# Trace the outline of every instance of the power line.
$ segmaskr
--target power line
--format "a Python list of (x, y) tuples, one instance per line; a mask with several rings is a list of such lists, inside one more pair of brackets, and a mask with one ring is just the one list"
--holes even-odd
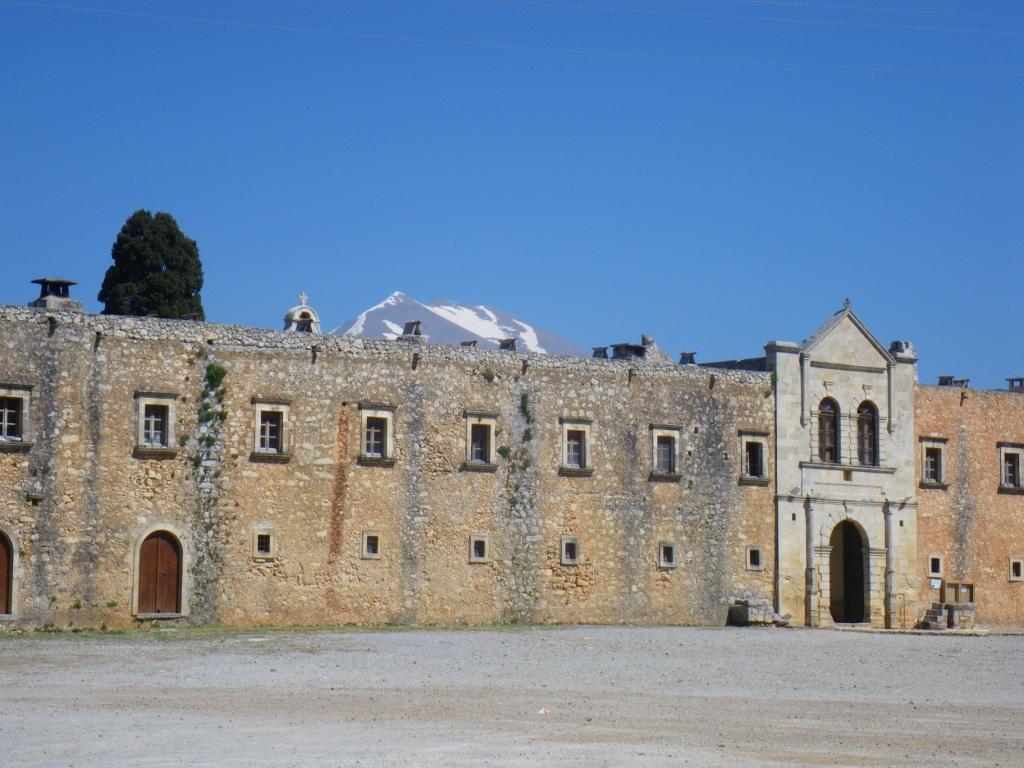
[(924, 32), (940, 32), (962, 34), (978, 34), (1008, 37), (1024, 37), (1024, 31), (928, 25), (896, 24), (880, 22), (771, 16), (758, 16), (669, 9), (631, 8), (618, 6), (592, 5), (576, 3), (554, 2), (547, 0), (484, 0), (489, 3), (501, 5), (544, 8), (548, 9), (668, 17), (676, 17), (722, 21), (736, 21), (760, 23), (791, 24), (810, 26), (837, 27)]
[(321, 27), (294, 26), (235, 20), (189, 16), (34, 2), (27, 0), (0, 0), (0, 5), (67, 12), (252, 30), (260, 30), (374, 41), (444, 46), (468, 49), (484, 49), (627, 60), (718, 65), (763, 66), (785, 69), (941, 76), (956, 76), (1024, 79), (1024, 72), (1008, 72), (980, 69), (907, 67), (810, 63), (793, 61), (734, 57), (713, 57), (692, 55), (652, 53), (505, 43), (382, 33), (352, 31)]
[(774, 6), (795, 7), (819, 10), (841, 10), (861, 12), (887, 13), (901, 15), (908, 15), (954, 17), (983, 19), (1001, 21), (1024, 22), (1024, 16), (1012, 16), (983, 13), (971, 11), (927, 10), (919, 9), (825, 3), (804, 2), (800, 0), (725, 0), (733, 3), (763, 6)]

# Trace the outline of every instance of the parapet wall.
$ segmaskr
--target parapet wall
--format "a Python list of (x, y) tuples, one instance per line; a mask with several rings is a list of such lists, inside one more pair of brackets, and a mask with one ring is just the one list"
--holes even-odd
[[(6, 446), (0, 456), (0, 526), (16, 549), (14, 624), (127, 627), (136, 621), (139, 544), (152, 530), (169, 530), (183, 545), (182, 621), (258, 624), (561, 622), (723, 624), (735, 598), (772, 598), (774, 574), (774, 484), (742, 485), (740, 430), (773, 432), (774, 398), (769, 373), (707, 369), (641, 360), (602, 360), (293, 333), (212, 324), (1, 307), (0, 317), (0, 382), (30, 388), (28, 446)], [(137, 451), (138, 393), (174, 395), (176, 444), (156, 458)], [(393, 407), (394, 463), (361, 462), (361, 402)], [(254, 401), (282, 402), (287, 409), (287, 456), (271, 462), (254, 455)], [(466, 411), (495, 414), (495, 468), (482, 472), (466, 470)], [(574, 477), (560, 472), (563, 418), (589, 420), (592, 474)], [(678, 478), (652, 479), (652, 424), (678, 428)], [(211, 364), (223, 368), (222, 419), (210, 419), (211, 390), (206, 371)], [(580, 564), (561, 564), (561, 538), (579, 538)], [(487, 562), (469, 562), (472, 534), (488, 536)], [(273, 558), (254, 558), (256, 532), (273, 535)], [(658, 567), (659, 541), (676, 545), (676, 567)], [(363, 534), (379, 536), (379, 558), (364, 557)], [(748, 569), (745, 552), (750, 545), (762, 549), (761, 570)], [(770, 440), (765, 466), (776, 464)]]

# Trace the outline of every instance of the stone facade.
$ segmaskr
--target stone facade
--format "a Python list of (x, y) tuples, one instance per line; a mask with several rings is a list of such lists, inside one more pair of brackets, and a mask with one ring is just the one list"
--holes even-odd
[[(1004, 454), (1024, 449), (1024, 395), (917, 386), (914, 350), (906, 341), (881, 346), (847, 305), (802, 343), (769, 342), (764, 357), (703, 365), (675, 364), (646, 337), (641, 345), (617, 345), (612, 358), (575, 358), (429, 344), (414, 331), (394, 341), (318, 335), (304, 314), (280, 331), (182, 321), (88, 315), (68, 307), (0, 308), (0, 405), (13, 411), (0, 437), (0, 542), (9, 548), (8, 605), (0, 605), (0, 626), (130, 626), (149, 621), (267, 625), (552, 622), (724, 625), (728, 620), (828, 625), (838, 621), (905, 628), (920, 623), (936, 598), (928, 572), (936, 554), (949, 581), (973, 583), (978, 624), (1024, 624), (1024, 592), (1011, 563), (1024, 554), (1017, 488), (998, 487)], [(925, 443), (945, 450), (943, 482), (921, 485)], [(834, 436), (822, 438), (826, 400), (835, 406)]]
[[(949, 603), (941, 589), (948, 582), (973, 584), (974, 620), (981, 626), (1020, 625), (1024, 620), (1024, 580), (1012, 571), (1012, 562), (1024, 562), (1024, 494), (1019, 479), (1015, 486), (1004, 485), (1001, 469), (1001, 447), (1024, 446), (1024, 393), (1005, 391), (981, 391), (952, 386), (918, 386), (914, 399), (918, 436), (916, 462), (919, 485), (918, 555), (922, 603)], [(937, 479), (926, 478), (923, 465), (928, 446), (940, 451), (941, 465)], [(938, 557), (939, 575), (929, 578), (931, 560)]]
[[(724, 624), (731, 604), (740, 599), (771, 599), (774, 587), (773, 490), (769, 483), (741, 484), (739, 433), (772, 434), (775, 403), (769, 374), (680, 367), (662, 359), (596, 360), (271, 331), (199, 323), (2, 308), (0, 312), (0, 381), (28, 394), (24, 440), (4, 443), (0, 455), (0, 527), (16, 549), (15, 599), (6, 624), (119, 627), (150, 619), (237, 624), (575, 622)], [(180, 546), (180, 606), (157, 616), (140, 614), (141, 544), (155, 531), (167, 531)], [(469, 462), (467, 422), (489, 413), (493, 462)], [(587, 468), (563, 467), (564, 423), (587, 424)], [(365, 455), (366, 413), (391, 414), (387, 455)], [(142, 424), (163, 402), (176, 434), (173, 444), (139, 444), (153, 424)], [(674, 434), (675, 465), (655, 471), (655, 433)], [(263, 409), (281, 419), (273, 452), (260, 449)], [(578, 563), (566, 564), (561, 542), (575, 538)], [(486, 537), (484, 557), (473, 558), (473, 535)], [(761, 552), (757, 568), (746, 568), (751, 546)]]

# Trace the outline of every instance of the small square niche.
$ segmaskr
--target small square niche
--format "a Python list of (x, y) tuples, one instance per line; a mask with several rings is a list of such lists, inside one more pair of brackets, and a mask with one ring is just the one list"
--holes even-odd
[(749, 545), (746, 547), (745, 560), (745, 566), (747, 570), (754, 571), (763, 571), (765, 566), (764, 563), (764, 548), (758, 545)]
[(1024, 558), (1015, 558), (1010, 558), (1009, 565), (1009, 580), (1013, 582), (1019, 582), (1024, 581)]

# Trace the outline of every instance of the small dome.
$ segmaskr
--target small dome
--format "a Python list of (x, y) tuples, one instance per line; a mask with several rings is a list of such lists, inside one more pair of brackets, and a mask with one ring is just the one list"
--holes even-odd
[(299, 294), (300, 304), (289, 309), (284, 316), (284, 331), (291, 331), (321, 334), (319, 313), (306, 304), (308, 297), (304, 291)]

